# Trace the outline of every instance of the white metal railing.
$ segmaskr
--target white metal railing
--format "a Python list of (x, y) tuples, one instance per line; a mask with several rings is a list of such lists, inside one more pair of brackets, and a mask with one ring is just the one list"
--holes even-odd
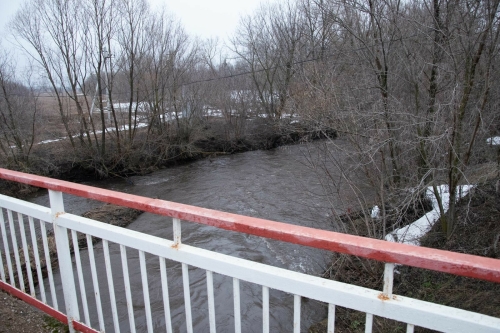
[[(300, 332), (302, 297), (313, 299), (328, 304), (328, 332), (334, 332), (336, 307), (345, 307), (366, 313), (365, 332), (371, 332), (374, 315), (407, 323), (407, 332), (413, 332), (415, 325), (445, 332), (500, 332), (500, 319), (392, 294), (394, 263), (426, 268), (500, 282), (500, 261), (496, 260), (374, 240), (225, 213), (153, 199), (136, 196), (0, 169), (0, 177), (42, 187), (49, 188), (50, 209), (0, 194), (0, 224), (3, 247), (0, 251), (0, 287), (37, 306), (63, 322), (69, 322), (70, 331), (94, 332), (98, 330), (120, 332), (120, 322), (127, 319), (130, 332), (136, 332), (136, 315), (131, 294), (130, 269), (140, 269), (147, 332), (154, 332), (146, 256), (156, 256), (161, 282), (161, 293), (166, 331), (172, 333), (172, 324), (166, 260), (181, 263), (182, 271), (186, 331), (193, 332), (189, 266), (205, 270), (209, 326), (210, 332), (216, 332), (216, 313), (214, 293), (214, 276), (221, 275), (232, 278), (234, 331), (241, 332), (240, 281), (250, 282), (262, 286), (262, 332), (269, 332), (269, 290), (276, 289), (294, 296), (293, 332)], [(181, 242), (181, 219), (299, 244), (357, 255), (386, 262), (382, 292), (299, 273), (190, 246)], [(62, 191), (172, 217), (173, 239), (169, 240), (110, 225), (64, 212)], [(64, 306), (58, 304), (51, 260), (54, 255), (54, 240), (62, 283)], [(102, 239), (105, 277), (100, 276), (96, 264), (92, 236)], [(114, 287), (120, 278), (123, 282), (127, 308), (118, 308)], [(83, 268), (79, 237), (87, 241), (91, 279)], [(109, 311), (112, 317), (113, 327), (105, 327), (103, 304), (104, 298), (109, 298)], [(110, 244), (119, 248), (121, 271), (113, 268), (118, 263), (111, 261)], [(139, 267), (129, 267), (127, 253), (138, 252)], [(89, 301), (95, 301), (97, 324), (89, 312)], [(45, 264), (50, 292), (44, 289), (42, 268)], [(54, 237), (47, 230), (46, 225), (51, 225)], [(93, 286), (91, 294), (86, 287)]]

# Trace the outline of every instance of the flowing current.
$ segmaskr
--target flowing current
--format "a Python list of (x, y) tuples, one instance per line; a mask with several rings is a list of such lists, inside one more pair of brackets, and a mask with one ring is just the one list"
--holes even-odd
[[(318, 145), (287, 146), (268, 151), (255, 151), (197, 161), (189, 164), (158, 171), (148, 175), (132, 177), (127, 180), (120, 179), (86, 183), (93, 186), (139, 195), (272, 220), (323, 229), (334, 230), (328, 218), (331, 208), (318, 178), (308, 165), (308, 159)], [(320, 275), (328, 264), (329, 254), (323, 251), (182, 221), (182, 243), (245, 259), (314, 275)], [(262, 332), (262, 290), (260, 286), (240, 281), (242, 332)], [(190, 267), (189, 272), (194, 333), (209, 331), (205, 270)], [(214, 274), (216, 326), (218, 332), (234, 332), (232, 278)], [(174, 332), (186, 332), (181, 264), (167, 261), (167, 268), (171, 313)], [(289, 332), (293, 330), (293, 295), (270, 289), (270, 332)], [(158, 258), (146, 255), (150, 299), (154, 332), (165, 331), (165, 323)], [(137, 333), (147, 330), (138, 251), (127, 248), (128, 265)], [(119, 246), (110, 242), (110, 253), (113, 270), (114, 284), (121, 332), (129, 332), (129, 327)], [(128, 226), (129, 229), (172, 240), (172, 222), (170, 218), (145, 213)], [(94, 246), (106, 333), (114, 331), (101, 241)], [(301, 331), (306, 332), (309, 326), (325, 318), (326, 306), (315, 301), (303, 299), (301, 313)], [(81, 255), (92, 326), (99, 327), (87, 249), (81, 250)], [(80, 214), (103, 204), (90, 200), (64, 195), (66, 212)], [(43, 195), (34, 199), (35, 203), (48, 205), (48, 195)], [(55, 277), (58, 293), (62, 294), (59, 275), (56, 269)], [(62, 297), (59, 301), (59, 307), (64, 308)], [(85, 317), (80, 306), (82, 322)], [(47, 291), (49, 284), (45, 281)]]

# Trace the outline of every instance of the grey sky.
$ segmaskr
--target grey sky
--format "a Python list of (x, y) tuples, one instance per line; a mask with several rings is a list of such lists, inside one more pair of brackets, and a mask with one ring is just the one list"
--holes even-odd
[(23, 0), (0, 0), (0, 35), (5, 38), (6, 30), (6, 25), (14, 15), (17, 10), (20, 6)]
[[(227, 41), (229, 36), (234, 32), (241, 16), (250, 14), (258, 8), (260, 3), (267, 2), (273, 2), (277, 0), (246, 0), (242, 1), (234, 0), (148, 0), (153, 9), (164, 5), (168, 11), (181, 21), (187, 32), (192, 36), (198, 36), (202, 38), (218, 37), (222, 41)], [(16, 66), (19, 71), (27, 67), (28, 61), (20, 52), (18, 48), (14, 46), (14, 42), (8, 32), (7, 25), (13, 18), (16, 12), (26, 0), (0, 0), (0, 37), (1, 47), (9, 52), (11, 57), (16, 58)]]
[(181, 20), (188, 33), (199, 36), (203, 38), (213, 37), (226, 38), (235, 30), (241, 15), (252, 13), (264, 0), (246, 0), (242, 1), (234, 0), (149, 0), (154, 6), (163, 4)]
[[(241, 15), (252, 13), (259, 5), (264, 0), (246, 0), (242, 1), (234, 0), (149, 0), (153, 7), (160, 6), (165, 4), (168, 11), (172, 12), (176, 17), (180, 19), (189, 34), (196, 35), (203, 38), (216, 37), (223, 39), (227, 38), (235, 29)], [(16, 11), (25, 0), (0, 0), (0, 36), (6, 37), (6, 25), (13, 17)]]

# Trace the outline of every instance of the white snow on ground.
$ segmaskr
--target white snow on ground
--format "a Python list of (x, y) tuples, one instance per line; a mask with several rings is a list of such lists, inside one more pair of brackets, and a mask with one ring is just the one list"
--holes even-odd
[(50, 140), (45, 140), (38, 143), (39, 144), (45, 144), (55, 142), (62, 140), (63, 139), (48, 139)]
[[(426, 196), (431, 200), (433, 209), (411, 224), (394, 231), (390, 234), (386, 235), (385, 240), (393, 242), (397, 242), (420, 246), (420, 238), (428, 232), (439, 218), (440, 216), (438, 203), (433, 191), (433, 187), (427, 187)], [(443, 201), (443, 208), (445, 212), (448, 210), (450, 197), (447, 185), (441, 185), (437, 187)], [(475, 185), (464, 185), (459, 187), (459, 193), (461, 197), (465, 196)]]
[[(159, 115), (161, 119), (167, 119), (167, 121), (175, 120), (175, 114), (172, 112), (167, 112), (163, 115)], [(38, 144), (46, 144), (60, 141), (65, 140), (69, 137), (59, 137), (61, 138), (45, 140), (37, 143)], [(148, 122), (138, 121), (135, 127), (138, 128), (143, 128), (148, 126)], [(129, 125), (119, 125), (119, 131), (124, 131), (129, 130)], [(113, 132), (117, 129), (113, 126), (105, 128), (106, 132)], [(179, 118), (184, 118), (184, 115), (180, 113), (176, 116)], [(94, 132), (97, 135), (103, 132), (99, 130)], [(80, 134), (75, 134), (77, 135), (73, 135), (73, 138), (77, 138)], [(114, 107), (116, 107), (125, 103), (119, 103)], [(86, 133), (82, 134), (85, 138)], [(141, 103), (138, 107), (141, 108)], [(15, 149), (15, 146), (10, 147)]]
[[(144, 123), (137, 123), (136, 128), (143, 128), (148, 126), (148, 124)], [(120, 125), (119, 128), (120, 131), (125, 130), (129, 130), (129, 125)], [(116, 128), (114, 127), (109, 127), (111, 128), (106, 128), (106, 131), (116, 131)], [(96, 134), (98, 134), (102, 133), (102, 131), (96, 131)]]
[[(223, 114), (222, 110), (218, 109), (212, 109), (208, 107), (205, 107), (204, 109), (206, 113), (206, 116), (217, 117), (223, 117)], [(234, 111), (231, 111), (232, 115)]]
[(149, 107), (149, 106), (147, 103), (143, 102), (138, 103), (133, 102), (132, 104), (128, 103), (115, 103), (113, 104), (113, 108), (118, 111), (128, 111), (130, 105), (132, 105), (132, 110), (135, 110), (137, 106), (137, 110), (140, 112), (144, 112), (148, 111)]
[[(165, 119), (168, 121), (172, 121), (177, 119), (181, 119), (185, 117), (185, 115), (184, 114), (180, 112), (176, 114), (175, 112), (165, 112), (165, 113), (160, 115), (160, 119)], [(146, 125), (147, 127), (147, 124)]]
[[(37, 143), (38, 144), (44, 144), (61, 141), (66, 139), (69, 137), (61, 137), (57, 139), (51, 139), (42, 141)], [(136, 128), (141, 128), (146, 127), (149, 125), (146, 123), (141, 122), (137, 123)], [(122, 130), (128, 130), (130, 126), (126, 125), (121, 125), (119, 128), (120, 132)], [(116, 130), (115, 127), (108, 127), (107, 129), (106, 127), (106, 132), (112, 132)], [(103, 131), (95, 131), (95, 135), (103, 133), (101, 132)], [(71, 137), (76, 138), (79, 136), (78, 134)], [(85, 138), (87, 135), (85, 132), (83, 135)]]
[[(299, 116), (295, 114), (283, 113), (281, 116), (282, 119), (290, 118), (288, 119), (294, 118), (298, 118)], [(260, 113), (262, 114), (257, 114), (257, 117), (264, 118), (268, 118), (269, 116), (268, 114), (264, 114)]]
[(496, 145), (500, 145), (500, 136), (495, 136), (497, 137), (493, 137), (489, 138), (486, 140), (488, 144)]
[(378, 219), (380, 216), (380, 210), (378, 206), (376, 204), (372, 209), (371, 214), (371, 218), (376, 219)]

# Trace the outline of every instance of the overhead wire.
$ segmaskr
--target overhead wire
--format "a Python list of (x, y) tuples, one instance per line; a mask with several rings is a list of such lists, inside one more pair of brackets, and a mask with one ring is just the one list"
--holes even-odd
[[(277, 69), (286, 65), (282, 64), (279, 64), (277, 65), (271, 66), (258, 69), (220, 76), (195, 80), (175, 85), (171, 84), (164, 87), (167, 88), (188, 86), (200, 83), (204, 83), (216, 81), (229, 79), (246, 75), (254, 74)], [(321, 60), (344, 54), (352, 53), (367, 49), (379, 45), (379, 43), (375, 43), (371, 45), (366, 45), (356, 48), (335, 53), (324, 53), (319, 56), (311, 58), (295, 61), (288, 65), (290, 67)], [(390, 42), (409, 39), (418, 35), (416, 34), (413, 35), (399, 38), (385, 42)], [(140, 93), (146, 93), (150, 91), (144, 90), (135, 90), (133, 94)], [(341, 61), (338, 61), (334, 64), (348, 64), (352, 65), (354, 64)], [(26, 96), (26, 94), (20, 94), (14, 93), (8, 95), (15, 96)], [(241, 57), (234, 57), (231, 59), (239, 59), (245, 62), (244, 58), (240, 56)], [(50, 96), (38, 96), (41, 97), (52, 97)], [(51, 92), (53, 92), (51, 88)]]

